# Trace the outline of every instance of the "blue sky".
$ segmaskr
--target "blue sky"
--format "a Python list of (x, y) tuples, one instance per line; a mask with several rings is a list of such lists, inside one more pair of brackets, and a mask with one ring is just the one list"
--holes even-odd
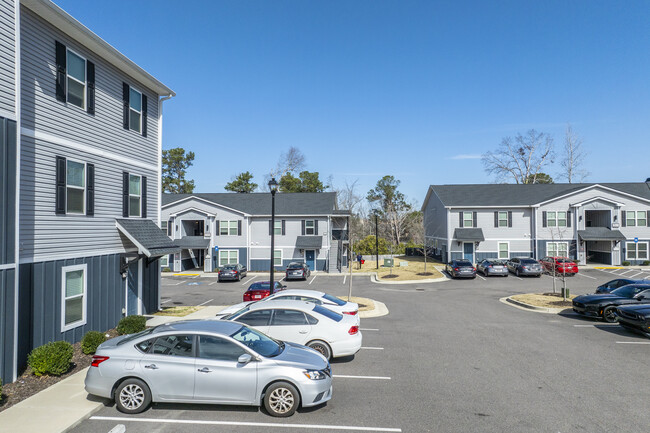
[[(181, 147), (195, 152), (196, 160), (188, 175), (196, 181), (196, 192), (220, 192), (233, 175), (248, 169), (259, 183), (289, 146), (299, 147), (306, 156), (308, 170), (320, 172), (322, 179), (332, 174), (335, 186), (358, 180), (358, 191), (364, 195), (386, 173), (402, 181), (401, 191), (421, 204), (429, 184), (492, 182), (477, 156), (498, 146), (502, 138), (533, 128), (553, 134), (559, 155), (567, 121), (581, 137), (588, 154), (585, 166), (593, 182), (642, 181), (650, 176), (650, 127), (650, 4), (646, 1), (471, 1), (304, 1), (167, 1), (121, 1), (54, 0), (61, 7), (175, 91), (178, 96), (164, 103), (164, 148)], [(557, 166), (547, 171), (554, 177), (560, 171)]]

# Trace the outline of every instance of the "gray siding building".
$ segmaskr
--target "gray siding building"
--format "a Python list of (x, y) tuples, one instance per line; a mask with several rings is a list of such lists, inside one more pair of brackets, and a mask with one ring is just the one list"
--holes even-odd
[(162, 101), (174, 93), (49, 0), (0, 0), (0, 351), (0, 379), (11, 382), (25, 365), (26, 355), (33, 348), (54, 340), (79, 341), (88, 330), (105, 330), (115, 326), (122, 316), (156, 311), (159, 306), (159, 257), (178, 250), (159, 229), (160, 191), (159, 187), (161, 144)]
[(275, 228), (271, 228), (271, 193), (238, 194), (234, 193), (198, 193), (193, 194), (163, 194), (162, 221), (171, 239), (183, 249), (180, 253), (170, 256), (166, 263), (171, 270), (178, 271), (196, 268), (212, 271), (227, 263), (240, 263), (252, 271), (269, 271), (271, 263), (271, 253), (270, 248), (271, 230), (275, 230), (274, 267), (281, 271), (292, 261), (306, 262), (312, 270), (338, 272), (347, 264), (347, 252), (349, 212), (337, 209), (335, 193), (276, 193), (276, 211)]
[(609, 265), (621, 265), (624, 260), (636, 265), (649, 261), (650, 225), (650, 182), (640, 183), (546, 184), (521, 185), (514, 184), (456, 185), (431, 185), (422, 207), (427, 245), (441, 261), (463, 258), (476, 262), (486, 258), (532, 257), (540, 259), (546, 256), (559, 256), (570, 257), (581, 264), (598, 263)]

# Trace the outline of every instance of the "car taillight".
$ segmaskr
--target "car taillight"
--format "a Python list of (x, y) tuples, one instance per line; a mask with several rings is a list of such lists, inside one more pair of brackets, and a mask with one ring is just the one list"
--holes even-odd
[(238, 273), (238, 271), (234, 270), (236, 271), (233, 271), (236, 276)]
[(349, 329), (348, 333), (351, 335), (354, 335), (358, 333), (359, 329), (359, 327), (357, 326), (353, 326)]
[(472, 267), (472, 270), (475, 271), (476, 271), (476, 268)]
[(343, 312), (343, 314), (352, 315), (356, 315), (357, 313), (357, 311), (350, 311), (348, 312)]
[(94, 367), (99, 367), (99, 363), (100, 364), (110, 358), (107, 356), (102, 356), (94, 355), (92, 358), (91, 366)]
[(457, 267), (453, 269), (455, 270), (453, 271), (457, 271), (460, 269)]

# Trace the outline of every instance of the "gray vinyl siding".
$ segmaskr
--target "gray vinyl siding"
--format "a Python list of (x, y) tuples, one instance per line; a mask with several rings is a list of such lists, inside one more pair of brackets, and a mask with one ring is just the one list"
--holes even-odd
[(447, 210), (436, 194), (431, 192), (430, 196), (423, 213), (423, 217), (425, 232), (425, 236), (428, 238), (432, 238), (447, 239)]
[[(117, 164), (99, 156), (24, 136), (21, 145), (21, 181), (20, 224), (21, 260), (34, 261), (48, 260), (52, 258), (101, 254), (108, 251), (123, 252), (125, 239), (121, 237), (115, 225), (115, 218), (122, 218), (122, 171), (147, 176), (147, 212), (150, 219), (157, 218), (157, 173), (137, 167)], [(95, 215), (55, 215), (56, 155), (95, 165)]]
[(15, 269), (0, 270), (0, 379), (5, 383), (13, 381), (14, 349), (14, 333), (15, 317), (14, 313), (15, 291)]
[[(157, 166), (158, 162), (158, 150), (157, 95), (139, 83), (123, 75), (77, 42), (70, 39), (23, 7), (21, 11), (21, 97), (21, 113), (22, 127), (68, 139), (82, 144), (121, 155), (137, 161)], [(95, 64), (96, 82), (96, 97), (95, 114), (91, 115), (79, 108), (56, 100), (55, 90), (56, 78), (55, 43), (56, 39)], [(147, 138), (133, 131), (123, 129), (122, 116), (122, 85), (123, 81), (148, 95), (148, 105)]]
[(0, 265), (7, 264), (15, 262), (15, 230), (16, 226), (15, 221), (16, 191), (16, 122), (0, 117)]
[(15, 115), (15, 60), (16, 56), (15, 51), (15, 5), (14, 0), (0, 0), (0, 112), (4, 111)]

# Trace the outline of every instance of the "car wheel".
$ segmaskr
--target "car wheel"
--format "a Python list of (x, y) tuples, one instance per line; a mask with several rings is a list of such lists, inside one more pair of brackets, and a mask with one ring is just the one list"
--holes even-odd
[(121, 412), (129, 414), (136, 414), (144, 411), (151, 404), (151, 393), (147, 385), (139, 379), (132, 378), (124, 381), (118, 386), (114, 394), (114, 398), (116, 403), (117, 409)]
[(328, 361), (331, 359), (331, 350), (328, 344), (320, 340), (316, 340), (309, 343), (308, 343), (307, 347), (311, 348), (317, 351), (323, 355)]
[(610, 307), (606, 307), (603, 311), (603, 320), (608, 323), (616, 323), (618, 320), (615, 315), (614, 311), (616, 307), (614, 306), (608, 306)]
[(265, 407), (269, 414), (275, 417), (288, 417), (294, 414), (300, 403), (300, 397), (298, 392), (294, 386), (286, 382), (277, 382), (268, 387), (265, 394), (263, 402)]
[(517, 277), (520, 277), (520, 273), (518, 268), (517, 268), (515, 273)]

